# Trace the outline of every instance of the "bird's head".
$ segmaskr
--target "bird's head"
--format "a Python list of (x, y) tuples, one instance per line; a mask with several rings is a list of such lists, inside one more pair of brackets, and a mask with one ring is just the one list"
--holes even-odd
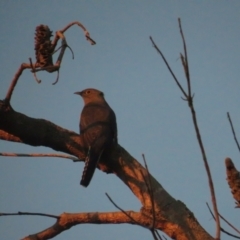
[(103, 102), (105, 101), (104, 97), (104, 93), (96, 89), (91, 88), (87, 88), (89, 89), (86, 89), (80, 92), (75, 92), (74, 94), (80, 95), (83, 99), (85, 104), (87, 104), (91, 102)]

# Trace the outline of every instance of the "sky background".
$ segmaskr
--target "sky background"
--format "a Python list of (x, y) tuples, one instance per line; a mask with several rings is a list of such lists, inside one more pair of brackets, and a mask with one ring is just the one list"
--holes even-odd
[[(25, 1), (1, 0), (0, 5), (0, 60), (1, 66), (0, 99), (4, 98), (14, 75), (21, 63), (28, 62), (29, 57), (34, 58), (34, 35), (36, 25), (47, 24), (53, 32), (62, 28), (72, 21), (79, 21), (84, 24), (97, 44), (93, 47), (86, 41), (81, 29), (76, 26), (69, 29), (65, 35), (68, 43), (75, 53), (75, 60), (71, 59), (71, 52), (67, 49), (61, 66), (59, 82), (53, 86), (57, 73), (37, 73), (42, 82), (38, 85), (29, 71), (24, 71), (13, 93), (11, 104), (14, 109), (31, 117), (46, 119), (64, 128), (78, 132), (79, 115), (83, 105), (82, 99), (72, 93), (90, 87), (99, 89), (104, 92), (107, 101), (116, 113), (120, 145), (141, 162), (144, 153), (151, 173), (173, 197), (185, 203), (205, 229), (211, 234), (215, 235), (215, 223), (206, 206), (211, 200), (208, 182), (187, 103), (181, 100), (181, 94), (160, 57), (152, 46), (148, 36), (153, 38), (166, 57), (182, 84), (187, 86), (179, 57), (182, 48), (177, 19), (181, 19), (187, 45), (194, 99), (199, 125), (212, 174), (220, 213), (238, 228), (239, 226), (239, 211), (234, 208), (235, 204), (227, 184), (224, 161), (225, 157), (232, 157), (236, 167), (240, 170), (239, 153), (233, 139), (226, 113), (230, 112), (237, 133), (240, 139), (239, 91), (240, 87), (239, 71), (240, 57), (240, 1), (175, 1), (139, 1), (135, 0), (125, 1), (73, 1)], [(83, 163), (73, 163), (69, 160), (54, 158), (24, 158), (0, 157), (0, 212), (15, 212), (22, 211), (47, 213), (58, 215), (64, 212), (93, 212), (118, 211), (105, 196), (106, 191), (118, 205), (126, 210), (139, 211), (141, 205), (129, 189), (114, 175), (108, 175), (97, 170), (88, 188), (83, 188), (79, 183), (83, 168)], [(140, 227), (124, 224), (122, 225), (78, 225), (59, 235), (54, 239), (115, 239), (119, 240), (152, 239), (150, 232)], [(0, 218), (0, 239), (19, 239), (42, 230), (52, 225), (56, 221), (50, 218), (34, 216), (11, 216)], [(54, 153), (51, 149), (7, 142), (0, 140), (0, 152), (35, 153)], [(231, 239), (227, 235), (223, 234), (222, 239)], [(223, 222), (222, 227), (231, 231)]]

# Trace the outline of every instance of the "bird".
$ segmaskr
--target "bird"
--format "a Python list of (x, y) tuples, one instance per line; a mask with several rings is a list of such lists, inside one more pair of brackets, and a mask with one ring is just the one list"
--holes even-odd
[(117, 133), (117, 129), (116, 116), (114, 112), (111, 108), (106, 101), (104, 97), (104, 93), (96, 89), (92, 88), (89, 88), (79, 92), (75, 92), (75, 94), (79, 95), (83, 98), (84, 106), (80, 115), (80, 121), (79, 125), (80, 131), (80, 135), (82, 135), (84, 147), (86, 155), (85, 164), (80, 183), (82, 186), (87, 187), (89, 184), (92, 178), (98, 163), (103, 153), (107, 153), (113, 144), (118, 144)]

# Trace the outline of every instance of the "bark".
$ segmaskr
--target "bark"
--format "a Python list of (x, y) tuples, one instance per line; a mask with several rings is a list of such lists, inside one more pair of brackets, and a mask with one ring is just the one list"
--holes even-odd
[[(118, 177), (126, 184), (141, 203), (142, 207), (139, 213), (130, 212), (132, 219), (121, 211), (113, 217), (110, 217), (110, 213), (104, 215), (104, 213), (87, 213), (88, 222), (101, 224), (114, 223), (126, 223), (137, 224), (151, 229), (154, 224), (154, 228), (163, 231), (173, 239), (182, 240), (213, 240), (214, 238), (207, 233), (198, 222), (193, 213), (187, 208), (185, 204), (173, 198), (154, 177), (151, 176), (146, 169), (123, 148), (119, 145), (115, 145), (112, 150), (111, 155), (104, 159), (99, 163), (99, 167), (102, 171), (114, 173)], [(6, 104), (4, 101), (0, 101), (0, 139), (22, 143), (34, 146), (43, 146), (47, 147), (76, 156), (80, 159), (84, 159), (85, 155), (82, 146), (82, 142), (81, 135), (63, 128), (43, 119), (34, 119), (13, 110), (10, 105)], [(86, 223), (86, 218), (81, 218), (79, 214), (64, 214), (61, 215), (55, 224), (42, 232), (27, 237), (24, 239), (49, 239), (49, 236), (53, 237), (77, 224)], [(103, 219), (101, 216), (108, 216)], [(119, 220), (120, 217), (125, 220)], [(50, 230), (51, 234), (47, 234)]]

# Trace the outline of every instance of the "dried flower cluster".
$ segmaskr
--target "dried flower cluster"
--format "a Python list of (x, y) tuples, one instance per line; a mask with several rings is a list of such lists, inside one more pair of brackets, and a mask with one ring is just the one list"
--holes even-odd
[(237, 202), (236, 203), (237, 206), (235, 207), (240, 207), (240, 174), (235, 167), (234, 164), (230, 158), (226, 158), (225, 163), (226, 167), (227, 179), (228, 183), (234, 198)]
[(53, 50), (50, 37), (51, 38), (53, 36), (52, 33), (47, 25), (40, 25), (36, 27), (35, 40), (35, 47), (36, 63), (40, 66), (38, 67), (43, 67), (52, 66), (53, 64), (52, 56)]

